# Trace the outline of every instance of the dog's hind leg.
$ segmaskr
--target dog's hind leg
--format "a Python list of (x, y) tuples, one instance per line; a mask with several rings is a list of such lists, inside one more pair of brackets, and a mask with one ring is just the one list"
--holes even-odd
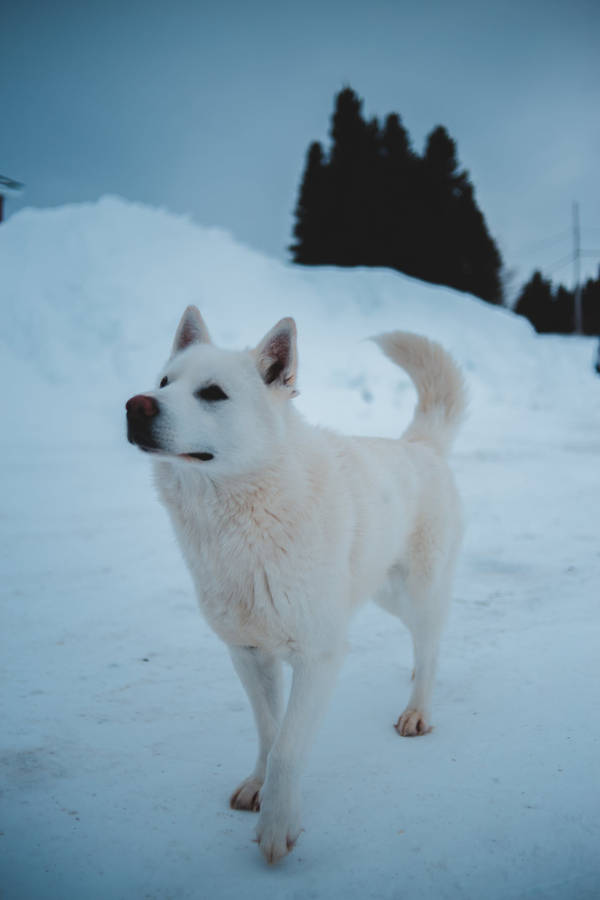
[(431, 732), (430, 715), (431, 699), (435, 678), (440, 641), (448, 610), (451, 587), (451, 566), (448, 566), (447, 577), (431, 582), (431, 578), (417, 575), (414, 571), (408, 574), (400, 569), (392, 572), (387, 587), (374, 599), (384, 608), (401, 619), (411, 633), (414, 657), (414, 664), (411, 693), (408, 704), (394, 727), (401, 736), (418, 736)]
[(257, 648), (230, 646), (229, 650), (236, 670), (246, 691), (252, 707), (258, 734), (259, 744), (258, 756), (253, 773), (240, 784), (230, 797), (230, 806), (234, 809), (256, 811), (260, 809), (259, 793), (264, 782), (268, 755), (277, 734), (283, 713), (283, 677), (281, 661)]
[(399, 606), (398, 613), (410, 632), (412, 637), (414, 655), (414, 667), (411, 693), (407, 707), (400, 716), (395, 726), (398, 733), (403, 736), (417, 736), (431, 732), (430, 715), (431, 699), (435, 680), (440, 642), (448, 611), (451, 589), (451, 568), (449, 565), (447, 576), (431, 584), (428, 579), (418, 579), (411, 578), (407, 580), (405, 601)]
[(430, 715), (431, 699), (435, 678), (441, 634), (445, 617), (440, 610), (429, 610), (419, 610), (418, 616), (410, 617), (410, 621), (405, 621), (411, 633), (414, 653), (414, 668), (411, 694), (406, 708), (399, 718), (395, 726), (398, 733), (403, 736), (418, 736), (431, 732)]

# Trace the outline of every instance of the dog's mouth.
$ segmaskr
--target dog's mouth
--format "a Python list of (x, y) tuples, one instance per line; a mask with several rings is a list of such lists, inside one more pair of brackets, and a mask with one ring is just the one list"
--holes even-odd
[(187, 459), (203, 461), (208, 461), (214, 459), (214, 454), (207, 452), (196, 452), (192, 453), (177, 454), (180, 458)]
[(158, 454), (162, 456), (173, 457), (187, 460), (200, 461), (208, 461), (214, 459), (214, 454), (206, 451), (180, 453), (178, 454), (170, 453), (159, 448), (146, 446), (139, 444), (137, 446), (143, 451), (147, 453)]

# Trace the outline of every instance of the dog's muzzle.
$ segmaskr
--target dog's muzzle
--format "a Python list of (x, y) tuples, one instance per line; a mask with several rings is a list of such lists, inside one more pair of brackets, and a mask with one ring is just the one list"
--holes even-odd
[(153, 436), (153, 422), (159, 411), (158, 403), (154, 398), (148, 395), (139, 394), (129, 399), (126, 404), (127, 424), (127, 437), (130, 443), (138, 445), (143, 449), (159, 449)]

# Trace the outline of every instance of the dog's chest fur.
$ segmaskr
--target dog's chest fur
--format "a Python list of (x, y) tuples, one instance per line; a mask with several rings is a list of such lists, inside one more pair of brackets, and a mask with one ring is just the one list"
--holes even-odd
[(160, 496), (168, 510), (194, 583), (200, 606), (211, 627), (226, 643), (275, 649), (294, 646), (303, 629), (302, 621), (306, 619), (304, 574), (311, 562), (302, 559), (304, 543), (297, 522), (289, 522), (289, 512), (276, 497), (256, 488), (223, 492), (199, 479), (189, 479), (167, 467), (157, 469), (157, 484)]

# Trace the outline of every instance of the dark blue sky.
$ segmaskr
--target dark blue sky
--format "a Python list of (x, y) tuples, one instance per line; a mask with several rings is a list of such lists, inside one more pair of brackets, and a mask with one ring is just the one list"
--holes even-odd
[[(9, 213), (24, 205), (46, 206), (96, 198), (106, 192), (192, 214), (202, 224), (224, 226), (249, 245), (285, 259), (291, 235), (292, 215), (307, 146), (312, 139), (326, 140), (334, 95), (347, 82), (363, 97), (366, 116), (399, 112), (419, 152), (428, 131), (441, 122), (456, 140), (462, 165), (469, 170), (490, 229), (519, 283), (536, 264), (571, 283), (572, 266), (556, 267), (571, 250), (572, 201), (579, 200), (584, 251), (600, 251), (600, 4), (595, 0), (506, 2), (331, 2), (186, 2), (40, 1), (24, 0), (3, 6), (0, 35), (0, 172), (26, 182), (26, 193), (8, 204)], [(587, 273), (596, 273), (600, 252), (583, 260)]]

